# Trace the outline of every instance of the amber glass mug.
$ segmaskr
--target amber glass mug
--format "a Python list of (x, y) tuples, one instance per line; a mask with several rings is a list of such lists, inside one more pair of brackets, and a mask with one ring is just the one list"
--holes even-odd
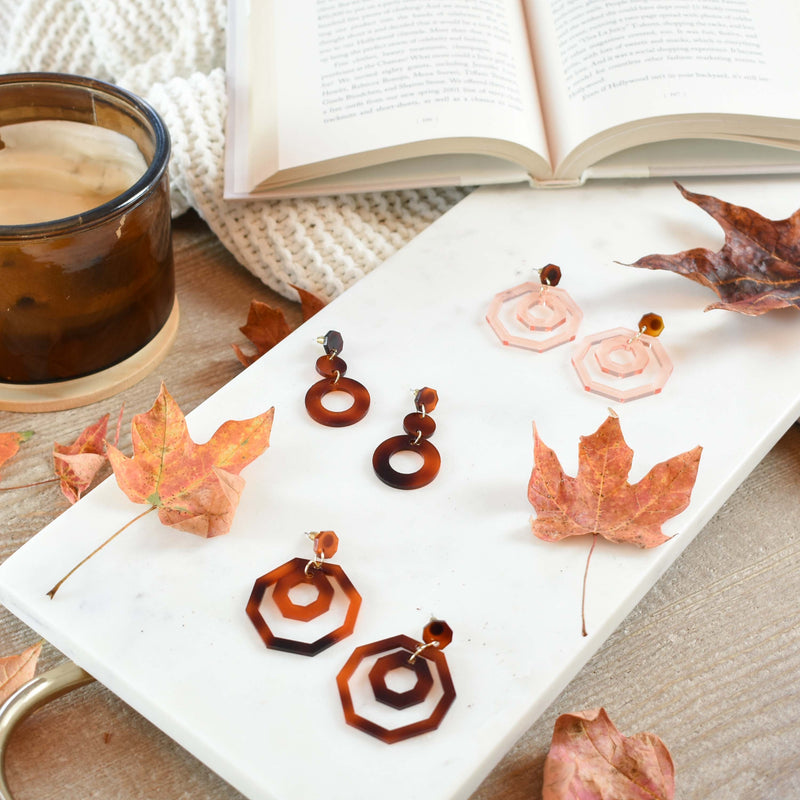
[(108, 202), (75, 216), (35, 224), (0, 225), (0, 384), (36, 384), (64, 381), (96, 373), (127, 359), (158, 335), (174, 308), (174, 282), (168, 176), (170, 142), (166, 127), (156, 112), (142, 100), (120, 88), (85, 77), (53, 73), (0, 74), (0, 126), (40, 119), (72, 120), (116, 130), (134, 140), (148, 167), (136, 184)]

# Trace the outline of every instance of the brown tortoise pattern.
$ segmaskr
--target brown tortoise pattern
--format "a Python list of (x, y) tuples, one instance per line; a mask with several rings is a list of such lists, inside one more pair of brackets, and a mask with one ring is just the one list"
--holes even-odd
[[(455, 699), (456, 694), (445, 656), (441, 651), (452, 641), (452, 631), (445, 621), (434, 619), (424, 628), (422, 643), (404, 635), (398, 635), (356, 648), (336, 678), (346, 723), (387, 743), (392, 744), (437, 729)], [(371, 720), (356, 711), (350, 686), (354, 674), (363, 661), (378, 655), (367, 676), (375, 701), (396, 709), (405, 709), (425, 702), (434, 686), (431, 667), (435, 668), (441, 687), (441, 695), (428, 717), (394, 728), (388, 728)], [(387, 684), (387, 675), (399, 669), (411, 671), (415, 677), (415, 683), (410, 689), (401, 692), (391, 689)]]
[[(309, 534), (314, 543), (314, 559), (296, 558), (259, 577), (256, 581), (246, 607), (247, 614), (267, 648), (303, 655), (314, 656), (352, 633), (361, 604), (361, 597), (340, 566), (323, 561), (333, 556), (338, 548), (338, 538), (332, 530)], [(338, 584), (348, 601), (343, 621), (334, 629), (314, 641), (303, 641), (277, 636), (270, 627), (262, 611), (262, 604), (269, 587), (273, 587), (271, 602), (275, 609), (286, 619), (308, 622), (323, 615), (330, 609), (335, 592), (334, 583)], [(306, 605), (294, 603), (290, 595), (291, 590), (302, 584), (311, 584), (316, 590), (316, 597)]]
[[(380, 480), (390, 486), (400, 489), (414, 489), (422, 487), (432, 482), (438, 473), (441, 465), (441, 457), (437, 449), (428, 440), (436, 430), (436, 424), (428, 414), (435, 409), (438, 402), (438, 395), (436, 390), (426, 387), (416, 392), (414, 400), (416, 411), (407, 415), (402, 422), (406, 434), (392, 437), (381, 443), (373, 453), (373, 469)], [(403, 451), (416, 452), (423, 458), (423, 465), (413, 473), (397, 472), (390, 464), (391, 456)]]
[[(329, 331), (325, 336), (317, 338), (325, 350), (325, 355), (319, 357), (316, 362), (316, 370), (323, 378), (309, 388), (305, 397), (305, 406), (312, 419), (321, 424), (331, 427), (345, 427), (360, 421), (368, 412), (370, 404), (370, 396), (368, 390), (360, 383), (352, 379), (344, 377), (347, 367), (346, 362), (338, 356), (343, 346), (343, 339), (339, 331)], [(341, 411), (335, 411), (325, 407), (322, 402), (325, 395), (333, 392), (342, 392), (351, 396), (353, 402), (351, 406)]]

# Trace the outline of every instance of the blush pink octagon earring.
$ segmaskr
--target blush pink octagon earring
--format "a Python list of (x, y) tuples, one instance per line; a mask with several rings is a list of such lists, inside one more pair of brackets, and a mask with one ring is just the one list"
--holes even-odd
[(664, 348), (657, 339), (665, 327), (662, 318), (655, 313), (648, 313), (641, 318), (637, 331), (624, 328), (617, 328), (599, 333), (583, 340), (572, 358), (572, 362), (585, 389), (610, 399), (622, 402), (660, 393), (673, 369), (672, 363)]
[[(428, 414), (435, 409), (438, 402), (438, 393), (433, 389), (426, 387), (415, 392), (414, 402), (416, 411), (407, 415), (402, 422), (406, 434), (389, 438), (379, 445), (374, 452), (372, 461), (375, 474), (387, 485), (400, 489), (416, 489), (431, 483), (440, 470), (441, 458), (439, 452), (428, 440), (436, 430), (436, 424)], [(417, 452), (423, 459), (423, 465), (414, 473), (404, 473), (396, 471), (390, 464), (390, 458), (398, 452)]]
[[(307, 533), (313, 544), (314, 559), (296, 558), (276, 568), (257, 579), (246, 607), (247, 614), (267, 648), (303, 655), (313, 656), (352, 633), (361, 603), (361, 597), (340, 566), (325, 562), (338, 550), (338, 536), (332, 531)], [(304, 626), (317, 618), (321, 618), (319, 626)], [(305, 638), (299, 638), (301, 630), (306, 634)], [(299, 596), (305, 591), (306, 597)]]
[[(541, 352), (545, 351), (574, 339), (583, 316), (579, 307), (565, 290), (556, 288), (561, 278), (561, 269), (552, 263), (539, 270), (539, 282), (529, 281), (499, 293), (493, 298), (486, 316), (487, 321), (503, 344)], [(512, 333), (508, 328), (513, 328), (518, 333)], [(512, 300), (517, 300), (512, 309)]]
[[(343, 346), (343, 339), (339, 331), (329, 331), (326, 335), (316, 340), (323, 345), (326, 354), (317, 358), (316, 371), (324, 377), (308, 389), (305, 398), (305, 406), (312, 419), (321, 424), (331, 427), (342, 427), (351, 425), (359, 421), (367, 414), (370, 404), (370, 394), (360, 382), (344, 377), (347, 367), (346, 363), (339, 357)], [(340, 411), (329, 410), (322, 403), (323, 396), (335, 392), (342, 392), (349, 395), (353, 401), (352, 406)]]
[[(455, 699), (456, 694), (445, 656), (441, 651), (452, 641), (453, 632), (443, 620), (432, 619), (424, 629), (421, 643), (405, 635), (398, 635), (356, 648), (336, 678), (337, 685), (347, 724), (390, 744), (434, 730), (438, 727)], [(399, 690), (390, 686), (390, 676), (394, 672), (396, 677), (411, 677), (410, 688)], [(389, 709), (405, 711), (401, 717)], [(404, 724), (396, 725), (400, 718)], [(436, 681), (431, 669), (436, 673)]]

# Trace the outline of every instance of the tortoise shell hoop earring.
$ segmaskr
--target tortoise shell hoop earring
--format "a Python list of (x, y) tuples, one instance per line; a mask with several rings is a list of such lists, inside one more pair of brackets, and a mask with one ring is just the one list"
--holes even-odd
[[(415, 392), (415, 412), (406, 415), (403, 421), (405, 434), (392, 437), (386, 440), (378, 446), (373, 455), (373, 467), (376, 474), (387, 485), (400, 489), (416, 489), (431, 483), (439, 472), (441, 461), (440, 453), (428, 440), (436, 430), (436, 424), (428, 413), (434, 410), (438, 402), (438, 395), (435, 389), (425, 387)], [(398, 452), (417, 452), (423, 458), (423, 464), (418, 470), (412, 473), (397, 472), (390, 464), (390, 458)]]
[[(310, 387), (305, 396), (305, 405), (309, 415), (318, 423), (331, 427), (345, 427), (360, 421), (368, 412), (370, 404), (370, 395), (366, 388), (360, 383), (352, 379), (344, 377), (347, 367), (346, 363), (339, 356), (343, 346), (343, 339), (339, 331), (330, 331), (324, 336), (317, 339), (325, 351), (325, 355), (319, 357), (316, 362), (316, 370), (323, 378)], [(342, 392), (349, 395), (353, 401), (352, 406), (340, 411), (336, 411), (326, 408), (322, 403), (322, 399), (331, 392)]]

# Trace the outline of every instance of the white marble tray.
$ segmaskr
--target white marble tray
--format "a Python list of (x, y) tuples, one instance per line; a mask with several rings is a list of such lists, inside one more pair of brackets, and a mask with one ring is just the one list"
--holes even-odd
[[(642, 255), (722, 243), (718, 227), (666, 182), (591, 185), (577, 190), (492, 189), (475, 193), (191, 414), (190, 431), (201, 442), (226, 418), (251, 416), (275, 404), (276, 415), (271, 448), (242, 474), (248, 482), (231, 534), (208, 542), (163, 527), (153, 515), (140, 520), (70, 579), (52, 602), (44, 594), (70, 566), (138, 512), (110, 479), (45, 529), (0, 567), (0, 598), (8, 608), (253, 800), (372, 797), (466, 798), (673, 561), (800, 412), (800, 315), (791, 310), (757, 318), (701, 310), (715, 296), (681, 277), (617, 266)], [(631, 479), (637, 480), (656, 462), (701, 444), (704, 450), (692, 504), (664, 527), (673, 540), (650, 552), (600, 541), (593, 558), (588, 585), (588, 638), (580, 636), (580, 587), (589, 541), (541, 542), (531, 537), (526, 487), (532, 465), (532, 420), (570, 473), (576, 469), (578, 438), (598, 428), (611, 405), (618, 411), (626, 439), (636, 453)], [(483, 319), (492, 295), (529, 277), (532, 269), (549, 262), (563, 266), (563, 285), (584, 309), (580, 336), (619, 325), (634, 326), (643, 312), (658, 311), (667, 323), (662, 339), (674, 362), (674, 372), (662, 394), (622, 405), (583, 392), (569, 362), (574, 343), (540, 354), (502, 346)], [(345, 725), (334, 678), (355, 646), (400, 633), (416, 637), (431, 613), (448, 620), (456, 635), (446, 654), (459, 697), (437, 731), (390, 746)], [(341, 536), (339, 562), (364, 597), (354, 635), (312, 659), (266, 650), (243, 611), (255, 577), (308, 550), (303, 531), (332, 527)], [(397, 434), (413, 400), (408, 390), (425, 384), (440, 391), (435, 442), (442, 455), (442, 473), (425, 489), (403, 493), (380, 484), (371, 469), (371, 452), (384, 438)], [(302, 404), (320, 349), (313, 339), (331, 327), (343, 332), (348, 375), (367, 384), (373, 399), (368, 417), (350, 429), (323, 428), (309, 419)], [(690, 188), (747, 204), (774, 218), (786, 217), (797, 204), (798, 180), (694, 181)]]

